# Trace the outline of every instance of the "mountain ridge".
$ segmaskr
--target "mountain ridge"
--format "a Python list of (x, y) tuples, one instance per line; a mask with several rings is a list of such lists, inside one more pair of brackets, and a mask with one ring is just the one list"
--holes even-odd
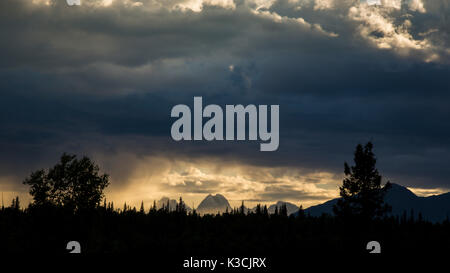
[[(174, 199), (171, 199), (168, 197), (163, 196), (161, 199), (156, 202), (156, 209), (161, 209), (161, 208), (169, 206), (169, 211), (173, 211), (175, 210), (178, 203), (178, 201)], [(188, 211), (189, 212), (193, 210), (183, 201), (184, 205), (185, 205), (186, 211)]]
[[(434, 195), (426, 197), (420, 197), (407, 188), (399, 184), (391, 183), (391, 187), (387, 192), (384, 199), (386, 203), (392, 206), (392, 210), (387, 216), (403, 216), (405, 213), (408, 218), (412, 216), (417, 220), (420, 214), (423, 219), (432, 222), (441, 222), (447, 219), (450, 215), (450, 192), (438, 195)], [(333, 211), (333, 207), (340, 198), (335, 198), (318, 205), (312, 206), (304, 210), (306, 214), (317, 217), (325, 214), (334, 215)], [(296, 216), (297, 212), (292, 215)]]

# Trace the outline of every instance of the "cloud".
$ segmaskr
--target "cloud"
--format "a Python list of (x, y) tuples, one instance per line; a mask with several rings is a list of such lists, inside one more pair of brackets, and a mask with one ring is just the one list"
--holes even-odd
[(325, 200), (329, 199), (329, 195), (320, 196), (322, 195), (313, 195), (309, 193), (302, 190), (298, 190), (291, 186), (270, 186), (265, 188), (265, 191), (259, 195), (260, 200), (265, 202), (269, 201), (286, 200), (298, 200), (307, 201), (312, 199), (316, 201), (321, 200)]
[(392, 17), (389, 13), (393, 10), (390, 8), (401, 9), (400, 1), (387, 1), (381, 6), (372, 6), (362, 5), (351, 7), (349, 11), (349, 16), (351, 19), (361, 23), (359, 29), (360, 35), (371, 42), (377, 47), (381, 49), (391, 49), (401, 54), (409, 54), (413, 51), (421, 51), (424, 55), (425, 61), (437, 61), (441, 57), (432, 49), (433, 45), (427, 38), (419, 39), (415, 39), (409, 31), (412, 26), (412, 22), (407, 17), (398, 23), (394, 23), (397, 18)]
[(337, 196), (337, 187), (340, 177), (324, 172), (320, 173), (298, 168), (264, 167), (240, 164), (231, 162), (218, 164), (218, 159), (210, 158), (179, 158), (171, 160), (161, 155), (146, 156), (139, 159), (119, 156), (114, 159), (120, 162), (126, 161), (134, 169), (127, 179), (128, 182), (119, 189), (117, 183), (112, 183), (112, 192), (120, 192), (120, 196), (114, 198), (137, 204), (142, 200), (147, 203), (157, 200), (163, 196), (168, 196), (175, 199), (181, 196), (190, 204), (194, 203), (198, 204), (208, 193), (219, 193), (225, 195), (232, 204), (238, 206), (241, 200), (266, 203), (280, 200), (296, 202), (301, 202), (305, 205), (311, 205)]

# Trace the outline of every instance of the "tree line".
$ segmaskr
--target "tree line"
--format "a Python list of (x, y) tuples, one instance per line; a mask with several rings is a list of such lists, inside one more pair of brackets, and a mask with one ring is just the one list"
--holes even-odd
[(37, 170), (24, 180), (24, 184), (29, 186), (33, 201), (23, 210), (18, 197), (14, 199), (9, 207), (3, 207), (0, 211), (0, 239), (2, 246), (0, 252), (8, 253), (40, 251), (44, 253), (66, 253), (65, 245), (69, 239), (80, 241), (85, 253), (142, 253), (155, 250), (169, 254), (194, 253), (236, 254), (237, 252), (270, 255), (286, 254), (286, 249), (296, 249), (296, 253), (352, 252), (366, 254), (365, 243), (375, 239), (389, 246), (384, 251), (394, 253), (400, 251), (419, 252), (425, 249), (435, 251), (449, 251), (450, 241), (450, 225), (448, 221), (433, 224), (406, 216), (400, 217), (386, 216), (390, 207), (382, 201), (388, 185), (382, 188), (381, 176), (376, 168), (376, 158), (373, 152), (373, 146), (370, 142), (365, 145), (358, 145), (354, 153), (354, 165), (344, 164), (344, 178), (340, 191), (341, 198), (334, 208), (335, 216), (325, 215), (314, 217), (307, 215), (301, 206), (296, 216), (288, 215), (286, 206), (277, 207), (274, 214), (269, 214), (267, 206), (259, 204), (250, 212), (242, 203), (241, 207), (213, 215), (200, 215), (194, 210), (188, 212), (182, 197), (173, 210), (169, 203), (158, 208), (155, 201), (147, 211), (142, 201), (139, 210), (126, 204), (119, 208), (105, 199), (104, 190), (109, 184), (109, 175), (100, 172), (100, 167), (87, 157), (78, 158), (74, 155), (64, 154), (56, 165), (46, 170)]

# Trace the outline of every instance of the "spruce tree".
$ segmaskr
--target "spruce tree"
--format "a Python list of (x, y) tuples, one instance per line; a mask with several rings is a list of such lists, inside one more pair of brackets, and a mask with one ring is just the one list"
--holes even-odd
[(297, 217), (301, 219), (305, 218), (305, 213), (303, 209), (303, 206), (301, 205), (300, 204), (299, 209), (297, 215)]
[(333, 208), (334, 213), (339, 217), (346, 218), (356, 218), (362, 220), (371, 220), (378, 217), (382, 217), (385, 213), (389, 211), (390, 207), (384, 203), (384, 195), (390, 184), (389, 182), (382, 190), (381, 183), (382, 178), (376, 167), (376, 158), (372, 150), (374, 145), (369, 141), (364, 147), (360, 144), (357, 145), (354, 155), (354, 159), (355, 165), (350, 167), (345, 161), (344, 166), (344, 172), (345, 176), (343, 184), (340, 188), (340, 195), (341, 197)]

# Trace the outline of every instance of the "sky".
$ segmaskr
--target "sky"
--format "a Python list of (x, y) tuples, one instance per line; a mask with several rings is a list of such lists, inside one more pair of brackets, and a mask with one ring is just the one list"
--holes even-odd
[[(236, 207), (243, 199), (249, 206), (283, 200), (307, 207), (338, 196), (338, 186), (342, 183), (344, 162), (352, 162), (354, 148), (359, 143), (373, 142), (383, 180), (407, 186), (419, 195), (439, 194), (450, 190), (450, 17), (450, 3), (446, 0), (386, 0), (374, 1), (338, 0), (81, 0), (81, 6), (69, 6), (64, 0), (1, 0), (0, 5), (0, 127), (0, 189), (7, 204), (17, 194), (27, 203), (31, 198), (22, 182), (32, 171), (54, 165), (63, 152), (89, 156), (109, 175), (111, 183), (106, 192), (106, 198), (120, 204), (124, 202), (138, 206), (142, 199), (146, 205), (165, 196), (176, 199), (182, 195), (189, 206), (196, 206), (209, 193), (221, 193)], [(179, 104), (193, 105), (193, 96), (202, 96), (204, 104), (280, 105), (280, 146), (276, 152), (259, 152), (259, 141), (173, 141), (170, 134), (172, 106)]]

